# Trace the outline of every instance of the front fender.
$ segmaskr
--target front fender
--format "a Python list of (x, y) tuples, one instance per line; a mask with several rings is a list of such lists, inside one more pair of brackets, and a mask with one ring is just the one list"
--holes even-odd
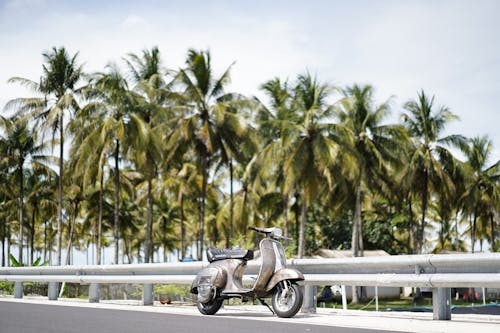
[(226, 283), (227, 276), (225, 271), (222, 267), (214, 265), (215, 266), (209, 266), (203, 269), (198, 273), (191, 286), (190, 292), (195, 294), (199, 293), (197, 292), (198, 286), (205, 284), (218, 288), (222, 288)]
[(299, 271), (294, 269), (288, 268), (284, 268), (275, 272), (272, 277), (268, 283), (266, 287), (266, 291), (268, 292), (274, 288), (279, 282), (286, 280), (296, 281), (300, 281), (304, 280), (304, 278), (303, 274)]

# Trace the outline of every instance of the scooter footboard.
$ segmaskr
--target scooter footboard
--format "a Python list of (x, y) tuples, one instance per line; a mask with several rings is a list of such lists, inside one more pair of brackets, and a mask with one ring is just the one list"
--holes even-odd
[(288, 268), (282, 268), (274, 273), (274, 274), (268, 283), (266, 287), (266, 291), (268, 292), (272, 290), (278, 283), (285, 280), (296, 281), (301, 281), (305, 279), (302, 273), (301, 272), (294, 269)]

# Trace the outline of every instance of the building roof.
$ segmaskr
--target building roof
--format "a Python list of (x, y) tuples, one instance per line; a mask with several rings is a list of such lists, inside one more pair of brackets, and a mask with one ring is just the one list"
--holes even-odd
[[(353, 255), (351, 250), (336, 250), (324, 249), (320, 249), (311, 257), (315, 259), (326, 258), (351, 258)], [(386, 251), (382, 250), (365, 250), (363, 254), (363, 256), (367, 257), (384, 256), (389, 256), (389, 255)]]

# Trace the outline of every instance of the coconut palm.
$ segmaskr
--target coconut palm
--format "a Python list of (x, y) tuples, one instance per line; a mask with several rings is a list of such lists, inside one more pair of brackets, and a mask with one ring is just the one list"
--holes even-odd
[(201, 196), (199, 200), (200, 205), (199, 224), (199, 235), (198, 258), (202, 258), (205, 236), (205, 224), (206, 202), (209, 171), (212, 165), (214, 165), (216, 156), (225, 161), (229, 162), (231, 156), (230, 152), (235, 153), (238, 140), (242, 139), (246, 133), (245, 129), (240, 122), (237, 114), (229, 112), (229, 108), (242, 101), (239, 96), (224, 93), (225, 86), (229, 83), (231, 65), (220, 77), (216, 78), (212, 70), (210, 52), (189, 49), (186, 62), (187, 67), (179, 71), (178, 78), (184, 89), (183, 94), (188, 97), (191, 104), (191, 110), (181, 117), (176, 130), (170, 138), (169, 145), (172, 151), (184, 149), (187, 142), (195, 152), (198, 157), (198, 165), (202, 177)]
[(261, 171), (266, 172), (266, 177), (275, 176), (275, 180), (282, 193), (283, 218), (284, 222), (284, 235), (288, 238), (289, 229), (288, 224), (289, 194), (284, 192), (284, 181), (286, 177), (283, 170), (283, 164), (285, 156), (285, 152), (281, 147), (287, 128), (299, 119), (299, 116), (296, 109), (292, 108), (293, 94), (290, 90), (288, 81), (282, 82), (279, 78), (275, 78), (264, 83), (260, 88), (267, 96), (270, 101), (270, 107), (265, 107), (264, 103), (260, 103), (260, 107), (257, 114), (258, 134), (263, 148), (260, 154), (266, 162), (274, 167), (260, 167)]
[(23, 233), (25, 217), (25, 194), (26, 183), (25, 179), (26, 173), (25, 164), (30, 163), (33, 168), (37, 168), (45, 167), (40, 162), (46, 158), (41, 155), (45, 147), (37, 142), (36, 133), (29, 128), (27, 122), (24, 118), (18, 118), (16, 117), (9, 119), (0, 116), (1, 127), (5, 132), (5, 136), (2, 140), (6, 155), (7, 155), (18, 183), (18, 190), (19, 214), (18, 220), (19, 224), (18, 245), (18, 263), (23, 264)]
[(87, 122), (88, 129), (84, 132), (88, 134), (82, 141), (77, 153), (80, 165), (79, 170), (85, 170), (87, 178), (98, 179), (101, 197), (99, 201), (102, 209), (102, 196), (104, 185), (104, 169), (111, 158), (114, 164), (113, 171), (109, 173), (114, 176), (114, 206), (113, 229), (115, 250), (114, 255), (114, 262), (118, 263), (119, 256), (120, 204), (120, 159), (122, 158), (127, 137), (131, 111), (135, 106), (135, 97), (129, 90), (127, 81), (116, 66), (111, 64), (107, 66), (107, 72), (95, 74), (89, 86), (85, 91), (85, 96), (91, 100), (83, 109), (82, 115), (94, 115)]
[(140, 97), (137, 110), (131, 116), (135, 125), (131, 127), (134, 133), (130, 136), (136, 140), (129, 143), (129, 152), (132, 156), (131, 160), (137, 165), (137, 169), (143, 173), (147, 187), (147, 203), (145, 249), (145, 262), (153, 261), (153, 241), (152, 237), (153, 227), (153, 180), (156, 176), (158, 167), (163, 158), (162, 142), (166, 132), (172, 128), (168, 123), (173, 118), (169, 112), (169, 99), (174, 95), (170, 90), (164, 79), (163, 72), (167, 72), (162, 67), (159, 49), (155, 47), (150, 50), (144, 50), (141, 57), (134, 54), (129, 54), (126, 60), (129, 68), (129, 73), (136, 85), (135, 90)]
[(446, 125), (451, 121), (458, 119), (447, 107), (441, 106), (436, 109), (434, 102), (434, 97), (429, 98), (422, 90), (418, 95), (418, 99), (408, 101), (404, 106), (407, 112), (402, 114), (402, 119), (412, 138), (415, 149), (411, 153), (410, 162), (407, 168), (407, 177), (411, 178), (410, 182), (421, 199), (421, 209), (422, 213), (421, 220), (418, 232), (418, 252), (422, 253), (425, 238), (426, 216), (431, 191), (444, 191), (451, 193), (453, 188), (453, 184), (450, 173), (443, 167), (447, 160), (453, 159), (447, 148), (448, 145), (462, 146), (465, 140), (464, 136), (456, 135), (452, 135), (441, 137)]
[[(73, 143), (70, 152), (70, 167), (73, 172), (73, 177), (78, 183), (84, 191), (87, 199), (83, 206), (87, 206), (85, 221), (89, 218), (97, 222), (93, 224), (93, 234), (95, 238), (96, 254), (96, 261), (97, 265), (101, 265), (101, 250), (103, 223), (104, 187), (105, 181), (104, 177), (111, 153), (111, 148), (108, 141), (103, 140), (102, 131), (101, 127), (104, 121), (106, 114), (103, 112), (95, 112), (101, 105), (92, 102), (82, 108), (81, 116), (71, 123), (74, 132)], [(95, 208), (97, 208), (97, 214), (95, 214)]]
[(404, 141), (404, 130), (401, 126), (383, 124), (384, 119), (390, 113), (388, 101), (377, 106), (374, 105), (373, 88), (369, 85), (362, 86), (354, 85), (343, 90), (344, 97), (340, 102), (336, 114), (340, 122), (339, 127), (344, 135), (342, 142), (352, 145), (349, 149), (354, 154), (355, 164), (346, 166), (354, 176), (353, 181), (353, 187), (355, 194), (354, 216), (351, 247), (355, 257), (362, 253), (363, 248), (362, 225), (362, 205), (364, 194), (370, 189), (383, 188), (384, 184), (381, 175), (387, 175), (398, 160), (399, 155), (397, 153), (401, 150), (399, 142)]
[[(368, 191), (378, 189), (383, 191), (385, 186), (384, 177), (389, 174), (398, 160), (400, 148), (399, 142), (404, 141), (404, 130), (401, 126), (383, 124), (384, 119), (389, 113), (389, 106), (388, 101), (377, 106), (374, 104), (373, 89), (370, 85), (361, 86), (356, 84), (343, 90), (344, 97), (340, 100), (336, 115), (339, 121), (338, 127), (341, 141), (350, 152), (353, 158), (349, 164), (346, 159), (343, 168), (349, 170), (351, 187), (354, 193), (349, 197), (354, 197), (351, 249), (354, 257), (363, 256), (363, 237), (362, 233), (363, 217), (362, 206), (365, 195)], [(353, 288), (353, 303), (359, 302), (358, 288)]]
[(200, 176), (195, 165), (188, 160), (183, 161), (177, 161), (179, 169), (173, 168), (168, 170), (164, 177), (164, 191), (172, 190), (172, 192), (177, 194), (176, 203), (178, 207), (178, 216), (180, 233), (180, 259), (185, 258), (187, 254), (187, 237), (188, 229), (196, 229), (188, 219), (189, 216), (195, 216), (195, 211), (196, 209), (187, 198), (199, 196), (200, 190), (199, 185)]
[[(466, 167), (469, 171), (468, 174), (469, 178), (467, 182), (466, 189), (461, 198), (465, 205), (468, 213), (472, 215), (470, 232), (471, 242), (471, 251), (474, 252), (477, 235), (477, 225), (478, 219), (482, 220), (484, 224), (490, 224), (491, 230), (491, 234), (490, 242), (494, 253), (495, 235), (495, 218), (500, 197), (500, 192), (498, 186), (500, 179), (500, 160), (490, 164), (490, 161), (493, 150), (493, 144), (490, 138), (486, 136), (481, 137), (474, 137), (470, 139), (467, 145), (462, 145), (461, 149), (466, 159)], [(486, 227), (482, 227), (484, 232)]]
[(293, 105), (299, 115), (298, 121), (292, 123), (285, 129), (285, 133), (281, 139), (284, 156), (283, 171), (286, 176), (284, 182), (284, 192), (289, 194), (294, 190), (300, 191), (301, 199), (301, 219), (299, 235), (298, 257), (303, 257), (305, 250), (305, 229), (307, 208), (320, 192), (322, 185), (327, 184), (330, 189), (333, 185), (333, 176), (330, 171), (335, 161), (339, 148), (338, 144), (329, 136), (333, 126), (328, 121), (331, 115), (331, 108), (327, 107), (327, 99), (329, 91), (329, 86), (318, 82), (316, 78), (308, 74), (298, 76), (294, 89), (294, 100)]
[[(46, 246), (48, 236), (46, 230), (47, 224), (57, 211), (56, 188), (51, 180), (58, 176), (52, 169), (41, 163), (40, 158), (35, 159), (36, 164), (32, 162), (32, 166), (27, 179), (27, 191), (26, 202), (31, 222), (29, 227), (30, 233), (30, 253), (29, 262), (31, 265), (34, 261), (35, 242), (41, 238), (36, 235), (37, 224), (44, 224), (44, 233), (43, 242), (38, 242), (38, 247), (43, 249), (46, 255)], [(45, 254), (43, 257), (44, 261), (47, 261)]]
[(28, 79), (17, 77), (9, 78), (9, 83), (18, 83), (27, 87), (41, 97), (25, 98), (20, 98), (10, 101), (6, 106), (7, 109), (13, 108), (18, 110), (20, 115), (26, 115), (35, 119), (36, 128), (40, 123), (43, 129), (52, 131), (54, 137), (58, 131), (59, 143), (59, 157), (58, 198), (57, 263), (61, 264), (62, 233), (63, 217), (63, 185), (65, 121), (65, 115), (77, 112), (79, 108), (76, 97), (76, 94), (79, 88), (78, 85), (82, 77), (82, 66), (78, 65), (77, 59), (78, 53), (72, 56), (68, 53), (64, 47), (59, 48), (53, 47), (51, 51), (43, 53), (43, 57), (45, 62), (43, 66), (43, 74), (38, 83)]

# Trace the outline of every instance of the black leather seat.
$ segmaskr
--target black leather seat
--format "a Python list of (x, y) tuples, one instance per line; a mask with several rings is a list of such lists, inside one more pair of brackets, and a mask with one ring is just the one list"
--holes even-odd
[(207, 248), (207, 258), (209, 262), (220, 260), (229, 259), (236, 259), (251, 260), (254, 258), (254, 254), (252, 250), (244, 249), (233, 249), (211, 248)]

